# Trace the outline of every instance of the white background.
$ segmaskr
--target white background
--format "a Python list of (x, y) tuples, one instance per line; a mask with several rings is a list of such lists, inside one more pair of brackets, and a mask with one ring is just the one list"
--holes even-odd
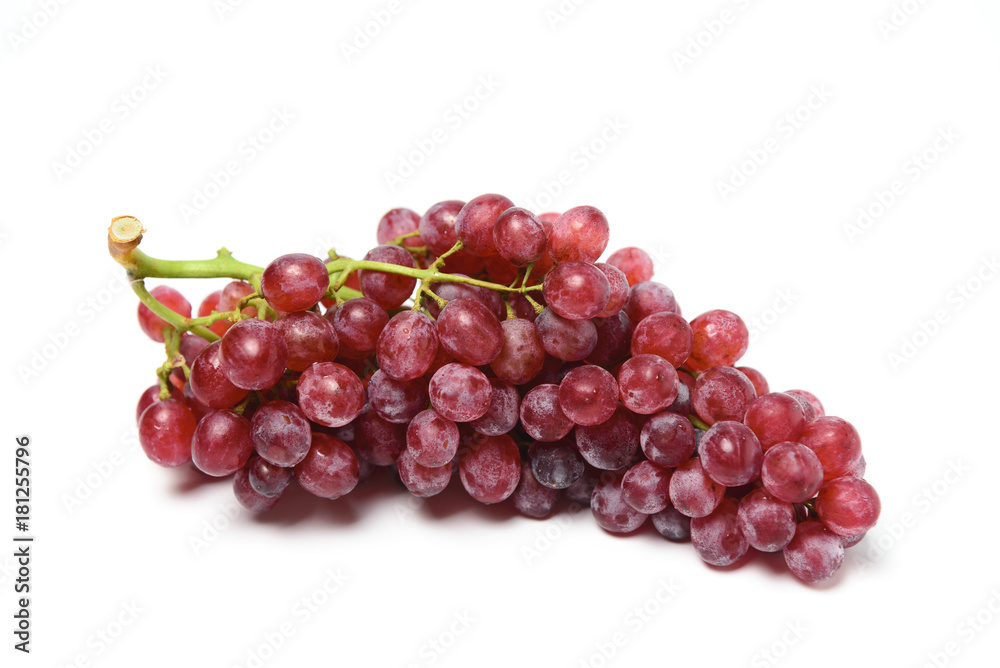
[[(965, 617), (994, 620), (1000, 609), (996, 523), (997, 287), (998, 7), (987, 1), (896, 2), (911, 13), (895, 13), (891, 0), (807, 3), (784, 0), (692, 3), (622, 2), (550, 2), (406, 1), (369, 43), (348, 57), (344, 48), (387, 3), (68, 2), (46, 17), (37, 2), (6, 1), (0, 16), (3, 105), (0, 221), (7, 380), (3, 387), (2, 527), (13, 523), (11, 473), (15, 435), (31, 435), (33, 475), (33, 654), (12, 650), (13, 550), (1, 549), (3, 665), (242, 665), (285, 623), (292, 633), (262, 665), (622, 666), (706, 662), (712, 665), (919, 666), (950, 647), (947, 665), (982, 666), (1000, 653), (1000, 620), (974, 630)], [(384, 210), (498, 191), (537, 209), (598, 205), (612, 222), (611, 246), (640, 245), (656, 257), (657, 278), (674, 289), (687, 316), (722, 307), (741, 313), (756, 333), (745, 362), (764, 371), (774, 389), (806, 388), (860, 429), (871, 480), (884, 500), (882, 521), (826, 586), (806, 587), (785, 571), (780, 555), (721, 570), (702, 565), (690, 544), (670, 544), (648, 529), (623, 539), (603, 533), (586, 512), (537, 522), (465, 501), (459, 488), (416, 508), (384, 478), (335, 503), (290, 498), (268, 519), (232, 512), (231, 488), (153, 466), (135, 446), (133, 408), (163, 354), (135, 325), (135, 301), (105, 250), (105, 229), (113, 215), (134, 214), (149, 228), (142, 248), (165, 259), (210, 257), (222, 244), (256, 265), (288, 251), (363, 253), (375, 243), (375, 225)], [(393, 189), (386, 178), (439, 128), (446, 139)], [(295, 603), (322, 588), (330, 572), (348, 578), (307, 620)], [(247, 138), (265, 129), (277, 110), (294, 118), (250, 159)], [(194, 305), (223, 282), (179, 284)], [(230, 160), (240, 169), (222, 189), (211, 183)], [(861, 206), (881, 214), (850, 234)], [(898, 194), (880, 213), (877, 202), (897, 179)], [(724, 198), (735, 169), (753, 173)], [(761, 167), (743, 163), (767, 145), (772, 150)], [(543, 195), (561, 175), (565, 184), (550, 204)], [(676, 590), (669, 602), (657, 602), (663, 582)], [(764, 649), (784, 656), (769, 664)]]

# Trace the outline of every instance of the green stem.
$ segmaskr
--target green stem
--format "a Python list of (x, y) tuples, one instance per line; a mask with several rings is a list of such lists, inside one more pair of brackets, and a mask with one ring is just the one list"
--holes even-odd
[(706, 431), (711, 427), (698, 417), (693, 415), (689, 415), (688, 418), (692, 425), (697, 428), (701, 430)]

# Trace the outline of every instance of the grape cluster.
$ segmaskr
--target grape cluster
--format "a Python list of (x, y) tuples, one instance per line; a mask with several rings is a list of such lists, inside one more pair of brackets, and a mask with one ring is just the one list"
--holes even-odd
[[(807, 391), (771, 392), (761, 372), (738, 364), (748, 347), (749, 332), (739, 315), (716, 309), (686, 320), (670, 288), (653, 280), (653, 262), (641, 248), (624, 248), (598, 263), (609, 241), (608, 220), (590, 205), (538, 216), (499, 195), (487, 194), (470, 201), (440, 201), (423, 214), (395, 208), (378, 221), (377, 244), (360, 262), (298, 254), (279, 256), (249, 282), (237, 280), (202, 301), (196, 317), (220, 315), (208, 328), (222, 339), (210, 342), (160, 318), (145, 303), (139, 306), (139, 324), (151, 339), (167, 343), (169, 359), (158, 383), (144, 392), (137, 407), (140, 443), (150, 459), (166, 467), (192, 464), (209, 476), (231, 476), (239, 503), (255, 512), (271, 509), (291, 483), (318, 497), (336, 500), (383, 466), (411, 493), (422, 498), (439, 494), (456, 478), (473, 499), (491, 505), (509, 500), (519, 513), (540, 519), (553, 513), (561, 501), (589, 506), (599, 526), (612, 533), (632, 533), (648, 520), (669, 541), (691, 541), (703, 560), (718, 567), (737, 563), (748, 551), (781, 552), (791, 572), (808, 583), (825, 580), (839, 570), (846, 548), (858, 543), (879, 518), (880, 498), (865, 478), (859, 434), (847, 420), (826, 415), (821, 401)], [(161, 285), (150, 296), (190, 323), (192, 305), (174, 289)]]

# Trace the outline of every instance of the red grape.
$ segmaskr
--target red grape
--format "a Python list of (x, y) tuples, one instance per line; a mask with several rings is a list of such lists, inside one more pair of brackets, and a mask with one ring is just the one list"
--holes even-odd
[(575, 320), (585, 320), (597, 316), (607, 307), (610, 296), (610, 284), (604, 273), (593, 264), (572, 261), (559, 265), (545, 276), (543, 294), (547, 304), (553, 311), (564, 318)]
[(677, 467), (691, 457), (695, 449), (695, 430), (688, 419), (674, 413), (664, 411), (650, 417), (643, 426), (640, 435), (640, 444), (643, 452), (649, 460), (661, 466), (670, 468)]
[(518, 207), (511, 207), (504, 211), (496, 220), (493, 230), (494, 243), (501, 257), (508, 262), (516, 266), (521, 267), (541, 259), (547, 248), (547, 236), (545, 227), (531, 211)]
[(649, 516), (636, 510), (626, 502), (624, 493), (622, 489), (622, 475), (614, 473), (605, 473), (594, 488), (590, 503), (593, 514), (598, 524), (607, 531), (614, 533), (628, 533), (637, 529), (646, 521)]
[(769, 385), (766, 379), (761, 372), (754, 368), (745, 366), (735, 367), (750, 379), (755, 388), (758, 398), (770, 392)]
[(843, 536), (853, 536), (864, 534), (876, 524), (881, 510), (880, 498), (874, 488), (865, 480), (853, 477), (841, 477), (827, 482), (820, 490), (816, 499), (816, 511), (820, 521), (836, 534)]
[(608, 259), (607, 263), (617, 268), (624, 273), (630, 286), (649, 280), (653, 277), (654, 270), (653, 261), (645, 251), (635, 247), (627, 247), (614, 252)]
[(796, 528), (796, 519), (794, 507), (789, 503), (770, 496), (762, 489), (758, 488), (750, 492), (739, 501), (738, 516), (738, 524), (740, 531), (750, 545), (756, 549), (765, 552), (779, 552), (793, 539)]
[(548, 248), (553, 260), (558, 263), (573, 261), (596, 262), (607, 246), (609, 238), (609, 227), (607, 219), (601, 211), (591, 206), (577, 206), (563, 213), (552, 223), (548, 233)]
[(692, 398), (695, 409), (702, 420), (711, 425), (719, 421), (742, 421), (747, 409), (756, 398), (754, 387), (747, 377), (732, 367), (713, 367), (700, 374), (696, 381), (695, 390)]
[(459, 464), (460, 479), (467, 492), (476, 500), (485, 504), (499, 503), (513, 494), (519, 482), (521, 469), (520, 455), (517, 446), (509, 435), (491, 436), (477, 435), (460, 455)]
[(823, 406), (819, 399), (811, 393), (804, 390), (790, 390), (785, 393), (794, 397), (801, 402), (804, 400), (811, 410), (804, 408), (808, 420), (825, 416), (825, 411)]
[(250, 462), (233, 476), (233, 489), (235, 497), (242, 507), (253, 512), (265, 512), (272, 509), (280, 499), (281, 493), (270, 497), (263, 494), (256, 490), (250, 480)]
[(532, 380), (541, 370), (545, 360), (545, 353), (540, 336), (534, 323), (522, 318), (505, 320), (501, 323), (503, 342), (500, 352), (490, 363), (490, 367), (497, 376), (514, 385), (522, 385)]
[(246, 466), (249, 482), (254, 491), (269, 498), (281, 495), (291, 482), (293, 473), (291, 468), (277, 466), (258, 456), (251, 456)]
[(687, 360), (693, 350), (693, 334), (690, 326), (684, 318), (674, 312), (659, 312), (645, 317), (634, 329), (631, 341), (631, 355), (655, 354), (669, 361), (672, 366), (679, 367)]
[(763, 458), (763, 452), (760, 444), (753, 432), (742, 423), (733, 421), (723, 421), (715, 424), (703, 435), (698, 447), (699, 455), (706, 474), (719, 483), (728, 487), (734, 487), (747, 484), (759, 476)]
[(350, 492), (359, 483), (359, 467), (357, 457), (351, 448), (341, 440), (320, 432), (313, 432), (311, 446), (305, 458), (294, 467), (294, 476), (298, 483), (306, 491), (321, 498), (336, 499)]
[(807, 582), (820, 582), (831, 578), (841, 566), (844, 558), (844, 549), (838, 536), (830, 531), (821, 522), (809, 520), (797, 525), (795, 535), (789, 544), (784, 548), (783, 552), (786, 563), (794, 575)]
[(647, 317), (656, 313), (665, 312), (680, 313), (674, 294), (666, 285), (652, 281), (643, 281), (634, 285), (630, 288), (628, 300), (625, 306), (625, 310), (634, 326), (636, 326)]
[(455, 222), (459, 211), (464, 207), (465, 203), (457, 200), (447, 200), (436, 204), (429, 208), (420, 219), (418, 226), (421, 239), (434, 254), (440, 256), (454, 246), (457, 240), (455, 228)]
[(207, 345), (196, 358), (190, 368), (189, 384), (196, 399), (211, 408), (216, 409), (231, 407), (245, 398), (250, 391), (235, 386), (223, 371), (221, 357), (221, 341), (217, 341)]
[(578, 425), (596, 425), (604, 422), (610, 418), (618, 405), (619, 387), (613, 375), (601, 367), (592, 365), (584, 365), (571, 370), (566, 374), (559, 387), (559, 405), (565, 415)]
[(612, 265), (603, 263), (595, 263), (594, 266), (600, 270), (608, 280), (610, 289), (608, 302), (604, 309), (594, 317), (610, 317), (616, 315), (622, 311), (628, 299), (629, 293), (629, 284), (624, 274), (617, 268)]
[(587, 358), (595, 350), (597, 343), (597, 330), (593, 320), (569, 320), (558, 315), (551, 308), (547, 308), (539, 314), (534, 323), (538, 330), (542, 341), (543, 347), (548, 354), (565, 361), (579, 361)]
[[(191, 304), (176, 290), (168, 286), (159, 286), (150, 290), (149, 294), (167, 308), (184, 317), (190, 317), (192, 313)], [(164, 342), (163, 328), (173, 328), (168, 323), (155, 314), (144, 304), (140, 303), (138, 307), (138, 320), (141, 328), (148, 337), (157, 342)]]
[(677, 511), (673, 506), (668, 503), (667, 507), (658, 513), (651, 515), (651, 520), (654, 527), (662, 536), (672, 541), (685, 541), (690, 539), (690, 526), (691, 518)]
[(787, 441), (797, 441), (802, 435), (806, 422), (800, 405), (793, 397), (782, 393), (770, 393), (759, 397), (750, 404), (742, 420), (757, 436), (765, 450), (777, 443)]
[(512, 497), (515, 508), (523, 515), (534, 518), (542, 518), (550, 515), (558, 500), (560, 495), (558, 490), (541, 484), (535, 477), (529, 464), (525, 463), (522, 467), (519, 481)]
[(401, 481), (408, 491), (415, 496), (423, 498), (430, 497), (438, 494), (444, 490), (452, 479), (453, 467), (451, 460), (438, 467), (428, 467), (419, 463), (407, 448), (401, 453), (397, 462), (397, 470)]
[(825, 481), (851, 474), (856, 466), (861, 456), (861, 442), (857, 431), (849, 422), (838, 417), (822, 416), (806, 424), (799, 442), (807, 446), (815, 452), (823, 467)]
[(549, 443), (543, 442), (534, 442), (528, 450), (528, 455), (534, 476), (539, 483), (554, 489), (565, 489), (577, 481), (584, 472), (585, 465), (577, 450), (573, 441), (569, 439), (562, 439), (556, 442)]
[(475, 366), (486, 365), (493, 361), (501, 351), (504, 343), (503, 329), (494, 314), (480, 302), (467, 298), (460, 298), (449, 302), (440, 313), (437, 322), (437, 330), (441, 346), (458, 361)]
[(310, 449), (312, 437), (310, 424), (297, 404), (282, 400), (274, 400), (261, 405), (255, 412), (251, 420), (251, 437), (253, 445), (260, 457), (275, 466), (284, 467), (294, 466), (304, 458)]
[(258, 390), (270, 387), (280, 379), (288, 360), (288, 350), (281, 332), (273, 323), (257, 319), (245, 319), (233, 325), (222, 338), (220, 351), (221, 367), (227, 378), (238, 387), (249, 390)]
[[(377, 226), (377, 240), (379, 244), (388, 244), (407, 234), (417, 231), (421, 218), (416, 212), (406, 208), (394, 208), (387, 212), (380, 220)], [(408, 238), (403, 241), (403, 246), (412, 247), (419, 247), (425, 244), (418, 234), (417, 236)]]
[(692, 543), (704, 562), (717, 566), (727, 566), (733, 564), (745, 555), (749, 548), (748, 542), (740, 531), (737, 518), (739, 502), (731, 498), (724, 498), (716, 509), (709, 515), (692, 519), (690, 526)]
[(163, 467), (177, 467), (191, 460), (191, 443), (197, 424), (196, 418), (189, 407), (182, 401), (175, 399), (170, 399), (163, 401), (158, 401), (148, 406), (139, 418), (138, 435), (140, 445), (149, 459)]
[(498, 219), (503, 212), (514, 206), (513, 202), (507, 198), (496, 194), (485, 194), (470, 200), (459, 212), (455, 220), (455, 229), (458, 239), (462, 241), (465, 250), (474, 255), (482, 257), (496, 255), (498, 251), (493, 232)]
[(221, 477), (233, 474), (245, 465), (253, 451), (250, 422), (245, 418), (228, 409), (222, 409), (211, 412), (199, 421), (191, 442), (191, 457), (194, 464), (202, 471), (211, 476)]
[(489, 407), (483, 415), (469, 424), (478, 433), (489, 436), (496, 436), (510, 432), (517, 424), (519, 417), (519, 409), (520, 397), (516, 387), (500, 379), (492, 378), (489, 381), (492, 389)]
[[(416, 285), (416, 278), (374, 270), (361, 270), (358, 275), (362, 294), (387, 310), (398, 308), (410, 297)], [(365, 256), (363, 260), (392, 264), (402, 267), (416, 268), (412, 255), (407, 251), (398, 246), (388, 245), (380, 245), (371, 250)]]
[(697, 456), (678, 466), (671, 477), (669, 488), (670, 503), (680, 512), (689, 517), (702, 517), (711, 513), (719, 504), (725, 494), (725, 486), (716, 482), (705, 473), (702, 467), (701, 461)]
[(776, 444), (769, 448), (763, 458), (761, 476), (764, 487), (772, 495), (779, 499), (792, 503), (803, 502), (815, 496), (823, 482), (823, 469), (819, 459), (813, 451), (799, 443), (785, 442)]
[(632, 327), (628, 317), (623, 310), (616, 314), (606, 318), (597, 317), (590, 321), (594, 324), (597, 334), (597, 339), (594, 349), (587, 357), (587, 361), (593, 364), (609, 367), (619, 362), (629, 354), (630, 342), (632, 335)]
[(618, 377), (618, 385), (622, 403), (630, 410), (638, 414), (649, 415), (660, 411), (670, 406), (677, 397), (679, 382), (678, 375), (674, 367), (668, 361), (657, 355), (641, 354), (627, 360), (622, 364)]
[(378, 466), (387, 466), (396, 462), (406, 446), (407, 425), (389, 422), (372, 410), (366, 409), (357, 419), (354, 424), (354, 448), (358, 457)]
[[(332, 319), (339, 341), (344, 345), (355, 351), (364, 352), (374, 350), (379, 336), (389, 321), (389, 317), (385, 309), (372, 300), (362, 297), (348, 300), (333, 312)], [(326, 318), (331, 320), (331, 314), (327, 311)]]
[(633, 509), (645, 514), (654, 514), (660, 512), (669, 506), (669, 483), (671, 475), (671, 471), (645, 459), (629, 468), (622, 479), (622, 487), (624, 499)]
[(304, 253), (294, 253), (278, 257), (266, 267), (261, 277), (261, 292), (268, 303), (277, 310), (285, 313), (306, 310), (319, 302), (330, 287), (329, 274), (325, 264), (318, 258)]
[(409, 424), (406, 433), (407, 449), (417, 464), (430, 468), (440, 467), (451, 462), (458, 450), (459, 442), (459, 429), (455, 422), (443, 417), (431, 408), (418, 413)]
[(746, 352), (749, 342), (749, 332), (743, 320), (736, 314), (723, 310), (714, 310), (704, 313), (690, 322), (693, 333), (693, 349), (687, 364), (693, 371), (701, 371), (714, 366), (733, 366)]
[(457, 363), (449, 363), (437, 371), (432, 378), (429, 385), (429, 395), (431, 404), (438, 413), (447, 418), (456, 422), (469, 422), (483, 416), (489, 407), (492, 390), (489, 381), (484, 374), (473, 366)]
[(368, 385), (368, 396), (372, 409), (384, 419), (390, 422), (406, 424), (425, 408), (429, 400), (426, 382), (422, 378), (406, 381), (398, 381), (392, 378), (380, 369), (373, 374)]
[(274, 325), (280, 331), (285, 342), (288, 354), (287, 368), (296, 371), (302, 371), (315, 362), (334, 361), (339, 351), (339, 341), (333, 323), (313, 312), (301, 311), (283, 315), (274, 321)]
[(300, 376), (297, 386), (297, 393), (299, 405), (303, 413), (311, 420), (327, 427), (338, 427), (347, 424), (359, 415), (364, 406), (364, 388), (358, 376), (345, 366), (330, 362), (323, 362), (312, 365)]
[(607, 470), (617, 470), (629, 464), (633, 457), (639, 449), (640, 437), (640, 430), (627, 410), (619, 405), (610, 418), (604, 422), (593, 426), (578, 425), (576, 429), (576, 443), (581, 455), (587, 463), (597, 468)]
[(521, 403), (520, 410), (521, 427), (536, 441), (551, 442), (557, 441), (568, 435), (575, 425), (570, 418), (566, 416), (560, 407), (559, 396), (559, 386), (554, 384), (541, 384), (530, 390), (524, 397)]
[(426, 315), (417, 311), (407, 310), (394, 315), (378, 337), (376, 352), (379, 366), (386, 375), (400, 381), (414, 380), (425, 374), (437, 356), (439, 341), (439, 332), (433, 321)]

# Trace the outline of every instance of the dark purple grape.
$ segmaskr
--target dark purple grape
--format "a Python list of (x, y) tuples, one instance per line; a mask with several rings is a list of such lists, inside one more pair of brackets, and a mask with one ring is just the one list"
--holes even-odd
[(559, 490), (543, 485), (537, 481), (532, 471), (532, 467), (526, 463), (522, 467), (519, 483), (512, 497), (516, 509), (525, 516), (535, 518), (543, 518), (551, 514), (560, 496)]
[(607, 470), (617, 470), (627, 465), (639, 449), (640, 441), (640, 431), (629, 412), (619, 405), (610, 418), (604, 422), (593, 426), (578, 426), (576, 430), (576, 441), (578, 449), (586, 462), (597, 468)]
[(566, 489), (578, 480), (584, 473), (585, 465), (572, 440), (565, 438), (552, 443), (534, 442), (529, 449), (528, 455), (534, 476), (541, 484), (554, 489)]

